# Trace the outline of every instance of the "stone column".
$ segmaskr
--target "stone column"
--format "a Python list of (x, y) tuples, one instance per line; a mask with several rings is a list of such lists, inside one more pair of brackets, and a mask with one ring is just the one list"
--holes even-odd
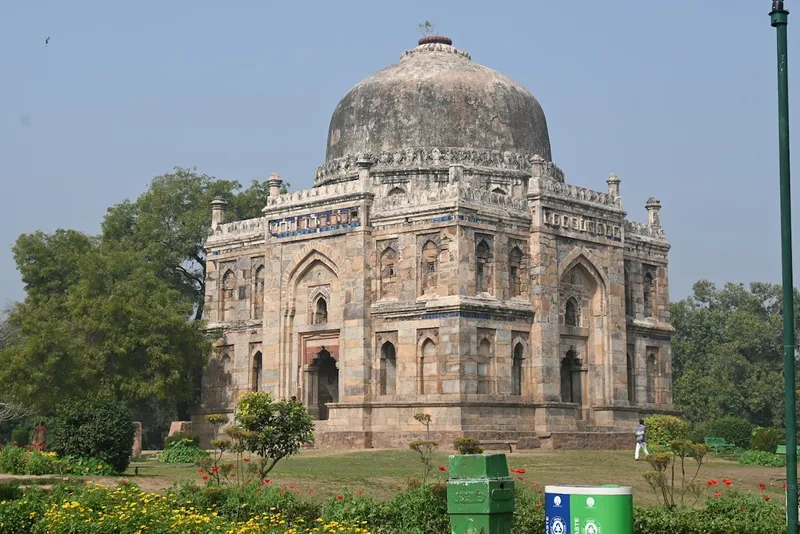
[(212, 230), (217, 228), (221, 224), (224, 222), (226, 211), (228, 204), (222, 197), (216, 197), (211, 201), (212, 211), (212, 222), (211, 226)]
[(275, 173), (271, 173), (268, 178), (269, 194), (270, 197), (277, 197), (280, 193), (280, 189), (282, 185), (282, 180), (279, 175)]
[(654, 198), (655, 197), (650, 197), (646, 204), (646, 208), (648, 212), (648, 223), (651, 228), (660, 228), (660, 215), (659, 213), (661, 208), (660, 201)]
[(620, 192), (619, 185), (621, 181), (614, 173), (611, 173), (607, 180), (608, 187), (608, 191), (609, 195), (615, 198), (620, 198)]

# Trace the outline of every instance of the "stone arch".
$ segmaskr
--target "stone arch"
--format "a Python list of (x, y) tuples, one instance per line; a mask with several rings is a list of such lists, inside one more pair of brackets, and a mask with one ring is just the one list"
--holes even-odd
[(263, 358), (262, 353), (259, 349), (254, 355), (252, 359), (251, 372), (251, 387), (252, 391), (257, 392), (260, 390), (261, 384), (261, 377), (263, 366)]
[(561, 281), (565, 273), (569, 272), (569, 270), (577, 264), (582, 263), (593, 277), (595, 277), (604, 292), (606, 291), (609, 286), (608, 279), (603, 269), (599, 267), (603, 261), (591, 250), (584, 247), (576, 247), (559, 263), (558, 274), (558, 280)]
[(329, 312), (329, 303), (327, 298), (322, 294), (318, 294), (316, 298), (313, 301), (312, 311), (313, 315), (313, 324), (325, 324), (328, 322)]
[(398, 186), (394, 186), (388, 191), (387, 196), (388, 197), (395, 196), (406, 195), (407, 193), (402, 187)]
[(307, 244), (297, 253), (294, 256), (288, 267), (284, 272), (282, 278), (282, 284), (285, 288), (290, 282), (300, 277), (316, 259), (328, 266), (338, 279), (339, 275), (339, 265), (342, 265), (341, 254), (327, 244), (318, 242), (313, 244)]
[(495, 187), (491, 192), (499, 195), (507, 195), (508, 193), (503, 189), (499, 187)]

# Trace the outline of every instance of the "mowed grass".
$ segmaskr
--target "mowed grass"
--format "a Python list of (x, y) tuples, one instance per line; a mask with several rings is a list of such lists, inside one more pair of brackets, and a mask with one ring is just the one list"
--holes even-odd
[[(409, 450), (376, 450), (336, 451), (304, 450), (299, 455), (280, 461), (269, 476), (271, 483), (292, 487), (307, 499), (327, 500), (347, 490), (360, 490), (384, 499), (406, 486), (408, 479), (421, 474), (421, 463), (417, 454)], [(543, 490), (545, 485), (558, 484), (596, 485), (603, 484), (616, 484), (634, 487), (634, 501), (640, 505), (658, 504), (659, 498), (644, 480), (643, 474), (651, 469), (646, 461), (634, 462), (632, 451), (536, 451), (517, 451), (506, 455), (510, 468), (525, 469), (525, 474), (515, 475), (517, 484)], [(710, 479), (731, 479), (735, 490), (759, 492), (758, 484), (768, 485), (765, 494), (782, 498), (782, 484), (785, 479), (785, 469), (743, 466), (734, 462), (711, 458), (701, 468), (697, 480), (703, 483)], [(146, 490), (157, 491), (182, 482), (202, 482), (195, 466), (160, 464), (154, 461), (132, 463), (125, 476)], [(431, 476), (434, 480), (446, 481), (447, 473), (439, 472), (438, 465), (447, 466), (448, 451), (437, 451), (434, 456), (434, 471)], [(694, 475), (695, 462), (688, 458), (686, 465), (688, 474)], [(116, 484), (119, 478), (104, 478), (103, 483)], [(139, 467), (139, 476), (134, 475), (135, 467)]]

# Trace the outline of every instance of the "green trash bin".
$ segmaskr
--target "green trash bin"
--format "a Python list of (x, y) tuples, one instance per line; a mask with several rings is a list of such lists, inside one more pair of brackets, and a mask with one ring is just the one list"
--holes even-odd
[(452, 534), (510, 534), (514, 508), (514, 480), (509, 475), (506, 457), (502, 454), (482, 454), (478, 455), (454, 455), (449, 457), (449, 471), (450, 477), (447, 484), (447, 502)]
[(632, 488), (614, 485), (604, 486), (545, 486), (546, 534), (633, 534), (633, 517)]

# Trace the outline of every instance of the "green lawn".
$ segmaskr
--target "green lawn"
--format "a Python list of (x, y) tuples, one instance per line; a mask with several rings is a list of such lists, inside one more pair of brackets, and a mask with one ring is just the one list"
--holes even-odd
[[(385, 498), (404, 486), (408, 477), (419, 476), (421, 469), (418, 455), (411, 450), (378, 450), (334, 451), (304, 450), (297, 456), (280, 462), (270, 475), (272, 484), (292, 485), (304, 495), (312, 490), (312, 499), (327, 499), (341, 493), (344, 489), (361, 490)], [(634, 462), (632, 451), (522, 451), (507, 455), (510, 468), (526, 470), (516, 484), (535, 485), (537, 490), (548, 484), (616, 484), (633, 486), (635, 502), (642, 505), (657, 503), (657, 497), (641, 476), (650, 469), (646, 461)], [(701, 470), (698, 480), (704, 482), (711, 478), (732, 480), (736, 489), (758, 491), (757, 484), (762, 483), (768, 486), (767, 492), (779, 497), (783, 492), (781, 487), (785, 474), (784, 469), (743, 466), (728, 461), (711, 459)], [(142, 488), (155, 491), (168, 487), (175, 482), (200, 481), (196, 466), (166, 465), (151, 461), (132, 463), (126, 477), (137, 482)], [(435, 453), (435, 465), (447, 465), (448, 451)], [(433, 477), (445, 481), (446, 474), (435, 470)], [(693, 473), (694, 461), (688, 460), (687, 469)], [(109, 478), (105, 482), (113, 484), (119, 479)], [(139, 467), (139, 477), (133, 475), (135, 467)]]

